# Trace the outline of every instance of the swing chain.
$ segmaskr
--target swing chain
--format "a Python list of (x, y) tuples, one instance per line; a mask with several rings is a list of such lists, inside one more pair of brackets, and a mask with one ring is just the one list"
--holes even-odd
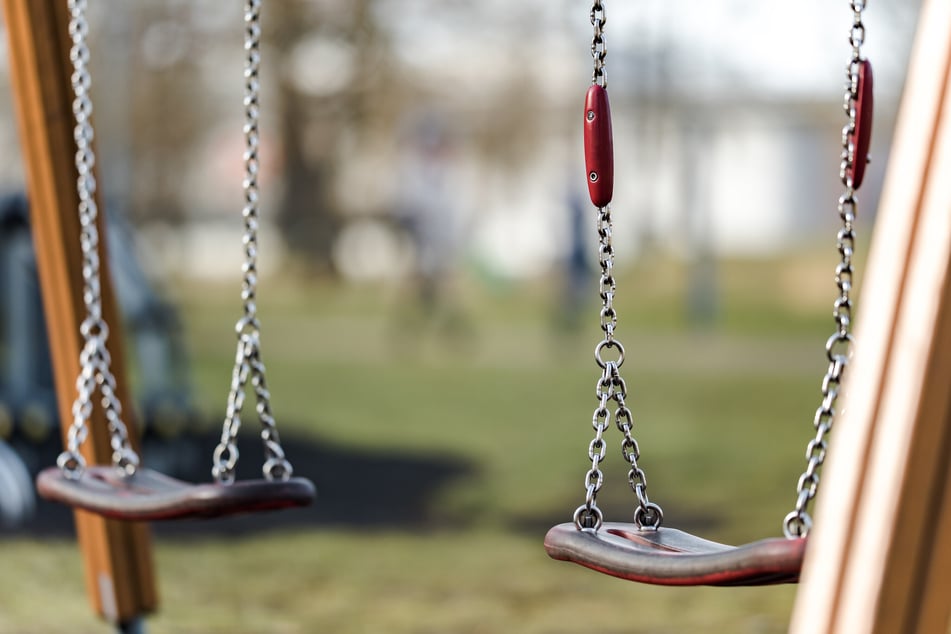
[(632, 435), (633, 421), (632, 413), (625, 403), (626, 391), (626, 384), (619, 374), (617, 364), (611, 364), (609, 368), (612, 375), (612, 387), (617, 405), (614, 418), (616, 425), (624, 437), (621, 446), (622, 455), (630, 466), (628, 477), (629, 483), (638, 501), (634, 514), (634, 521), (639, 529), (649, 529), (654, 530), (660, 527), (663, 517), (663, 512), (660, 506), (649, 501), (647, 494), (647, 486), (646, 475), (637, 462), (640, 457), (639, 445)]
[(592, 83), (607, 89), (607, 82), (605, 66), (605, 59), (607, 51), (603, 33), (606, 22), (606, 18), (603, 0), (594, 0), (592, 6), (590, 13), (590, 21), (593, 27), (593, 34), (591, 46), (591, 54), (593, 58), (593, 66)]
[(93, 105), (90, 95), (91, 77), (88, 68), (90, 53), (86, 40), (90, 28), (86, 18), (87, 0), (69, 0), (70, 18), (68, 28), (72, 44), (69, 55), (73, 66), (71, 81), (74, 97), (72, 108), (75, 120), (74, 139), (77, 145), (75, 164), (78, 174), (77, 185), (84, 302), (86, 315), (79, 328), (84, 343), (79, 355), (80, 371), (76, 381), (77, 395), (72, 407), (73, 420), (68, 431), (67, 449), (58, 456), (57, 464), (67, 479), (79, 480), (87, 465), (79, 450), (88, 436), (94, 396), (98, 391), (109, 431), (113, 465), (123, 477), (133, 476), (140, 459), (129, 443), (128, 433), (122, 418), (122, 407), (116, 392), (116, 380), (111, 371), (111, 358), (107, 345), (109, 329), (103, 318), (101, 288), (100, 261), (98, 249), (100, 238), (97, 225), (98, 207), (95, 199), (96, 183), (94, 171), (95, 157), (93, 145), (94, 133), (91, 121)]
[(585, 503), (576, 510), (573, 517), (576, 527), (580, 530), (587, 529), (597, 531), (603, 523), (603, 515), (596, 502), (596, 497), (603, 484), (603, 473), (600, 469), (600, 462), (606, 457), (606, 445), (602, 435), (610, 426), (610, 413), (608, 409), (608, 403), (612, 396), (612, 381), (611, 370), (617, 367), (614, 361), (605, 366), (596, 386), (596, 395), (600, 405), (595, 409), (592, 419), (592, 425), (596, 433), (589, 446), (588, 454), (591, 461), (591, 469), (586, 472), (584, 481), (586, 490)]
[(239, 456), (237, 440), (245, 397), (245, 387), (250, 377), (257, 404), (256, 410), (262, 427), (261, 433), (266, 457), (262, 472), (267, 480), (288, 480), (293, 475), (293, 469), (282, 448), (270, 403), (270, 393), (267, 387), (264, 364), (261, 357), (260, 326), (256, 308), (259, 211), (259, 105), (260, 82), (259, 78), (261, 29), (260, 20), (261, 0), (246, 0), (244, 13), (245, 27), (245, 93), (244, 97), (245, 173), (243, 184), (245, 203), (242, 212), (244, 223), (243, 245), (245, 258), (242, 268), (242, 287), (243, 315), (236, 324), (237, 341), (235, 361), (221, 439), (214, 452), (212, 474), (217, 483), (233, 484)]
[(840, 258), (835, 270), (835, 280), (839, 293), (833, 305), (833, 314), (837, 331), (826, 341), (825, 350), (829, 365), (821, 384), (822, 401), (814, 416), (815, 437), (809, 441), (805, 454), (807, 466), (798, 481), (795, 508), (784, 518), (783, 527), (785, 536), (791, 538), (807, 536), (812, 526), (812, 519), (807, 509), (810, 502), (816, 495), (819, 484), (819, 471), (826, 457), (828, 446), (827, 437), (831, 430), (836, 416), (835, 408), (844, 371), (850, 361), (853, 338), (851, 332), (853, 304), (851, 295), (854, 270), (853, 265), (855, 242), (854, 224), (857, 214), (857, 201), (851, 175), (855, 156), (856, 104), (858, 97), (859, 68), (863, 60), (861, 50), (865, 35), (862, 13), (865, 8), (865, 0), (852, 0), (853, 22), (849, 37), (852, 48), (850, 61), (846, 69), (847, 81), (845, 86), (844, 109), (849, 119), (843, 129), (840, 177), (846, 189), (838, 201), (838, 210), (842, 225), (837, 234), (836, 243)]
[[(630, 464), (628, 479), (638, 503), (634, 513), (634, 521), (638, 528), (652, 530), (659, 528), (663, 518), (662, 508), (648, 499), (646, 475), (639, 465), (640, 449), (632, 434), (633, 416), (626, 404), (627, 388), (619, 370), (625, 359), (623, 345), (613, 337), (617, 322), (617, 315), (613, 305), (616, 289), (616, 281), (613, 274), (614, 260), (611, 213), (608, 206), (600, 208), (597, 229), (599, 237), (599, 261), (601, 272), (599, 291), (602, 302), (600, 317), (604, 338), (595, 348), (595, 361), (603, 371), (596, 385), (597, 406), (591, 419), (595, 434), (587, 450), (592, 466), (585, 476), (585, 503), (577, 508), (572, 519), (579, 530), (598, 530), (603, 522), (603, 515), (596, 503), (596, 497), (603, 484), (603, 472), (599, 469), (607, 450), (602, 434), (610, 427), (612, 416), (607, 404), (613, 400), (616, 404), (613, 416), (614, 423), (624, 436), (621, 446), (622, 457)], [(607, 360), (602, 356), (606, 349), (617, 349), (617, 359)]]

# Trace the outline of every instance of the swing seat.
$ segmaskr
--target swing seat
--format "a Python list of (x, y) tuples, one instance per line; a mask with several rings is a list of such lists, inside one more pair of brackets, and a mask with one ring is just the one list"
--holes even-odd
[(746, 586), (794, 583), (798, 581), (807, 538), (772, 538), (734, 547), (706, 540), (675, 529), (640, 530), (629, 524), (611, 522), (603, 524), (599, 530), (578, 530), (574, 523), (559, 524), (550, 529), (545, 538), (545, 549), (553, 559), (573, 562), (600, 572), (631, 581), (660, 585), (684, 586), (701, 585), (726, 586)]
[(138, 521), (149, 521), (188, 518), (210, 518), (309, 505), (315, 497), (315, 487), (309, 479), (297, 477), (272, 481), (260, 479), (240, 481), (227, 485), (212, 483), (192, 484), (172, 478), (153, 470), (140, 467), (132, 477), (122, 478), (113, 466), (89, 466), (78, 480), (67, 479), (58, 467), (47, 468), (36, 477), (37, 490), (42, 497), (115, 519)]

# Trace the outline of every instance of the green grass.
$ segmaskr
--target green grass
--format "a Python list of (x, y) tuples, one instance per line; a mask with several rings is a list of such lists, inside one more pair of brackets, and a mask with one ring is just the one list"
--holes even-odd
[[(783, 632), (795, 589), (671, 589), (631, 585), (546, 558), (541, 543), (546, 520), (566, 521), (581, 499), (597, 373), (591, 354), (598, 327), (567, 335), (553, 328), (551, 285), (486, 289), (464, 279), (456, 293), (463, 336), (453, 338), (398, 303), (406, 297), (397, 289), (337, 286), (327, 283), (280, 280), (261, 294), (265, 354), (276, 412), (285, 427), (357, 448), (436, 452), (470, 462), (479, 472), (438, 492), (430, 502), (435, 527), (421, 532), (347, 532), (327, 530), (214, 541), (159, 541), (156, 548), (163, 610), (149, 621), (152, 632), (522, 633), (625, 632)], [(671, 261), (620, 273), (619, 334), (629, 354), (623, 368), (652, 499), (664, 506), (668, 521), (723, 541), (745, 541), (779, 533), (780, 520), (791, 505), (818, 394), (833, 288), (828, 273), (801, 256), (769, 262), (723, 262), (719, 320), (693, 330), (683, 315), (684, 268)], [(17, 540), (0, 543), (0, 632), (107, 632), (90, 614), (83, 589), (79, 558), (72, 543)], [(237, 306), (234, 289), (190, 286), (181, 289), (197, 396), (205, 412), (220, 412), (228, 384), (233, 341), (230, 329)], [(605, 486), (599, 500), (609, 519), (627, 520), (632, 498), (612, 431)], [(811, 289), (798, 303), (789, 289)], [(594, 301), (584, 321), (597, 321)]]
[[(492, 633), (508, 632), (573, 634), (584, 631), (652, 633), (705, 632), (764, 633), (783, 632), (793, 589), (786, 587), (759, 589), (670, 589), (632, 585), (547, 559), (539, 541), (494, 531), (475, 530), (457, 533), (364, 535), (334, 532), (282, 535), (224, 542), (160, 543), (157, 550), (163, 611), (149, 621), (152, 633), (271, 632)], [(26, 586), (5, 574), (0, 586), (4, 599), (0, 631), (24, 633), (107, 631), (91, 617), (82, 592), (77, 558), (70, 545), (21, 542), (18, 549), (4, 556), (5, 568), (28, 571)]]

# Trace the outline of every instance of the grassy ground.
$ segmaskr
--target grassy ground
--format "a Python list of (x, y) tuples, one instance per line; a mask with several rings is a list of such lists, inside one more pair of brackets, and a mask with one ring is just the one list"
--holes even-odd
[[(785, 631), (794, 589), (670, 589), (632, 585), (546, 558), (540, 541), (549, 522), (566, 521), (581, 500), (596, 371), (591, 355), (597, 327), (570, 334), (554, 328), (552, 286), (489, 286), (460, 281), (456, 316), (432, 320), (396, 306), (402, 296), (397, 288), (339, 288), (329, 284), (276, 281), (261, 297), (267, 362), (276, 410), (285, 425), (341, 444), (392, 451), (425, 450), (463, 458), (478, 466), (478, 474), (442, 490), (430, 501), (431, 528), (414, 532), (321, 530), (218, 540), (158, 541), (157, 558), (163, 606), (149, 624), (152, 632), (223, 632), (448, 633), (699, 632), (764, 633)], [(658, 264), (620, 274), (620, 337), (629, 352), (624, 368), (652, 499), (663, 505), (669, 523), (724, 541), (740, 541), (778, 534), (782, 516), (791, 506), (823, 369), (822, 343), (832, 329), (830, 274), (809, 256), (768, 262), (718, 264), (721, 282), (717, 321), (694, 328), (684, 316), (685, 269)], [(0, 543), (0, 632), (106, 632), (90, 614), (82, 587), (80, 561), (72, 543), (17, 540)], [(187, 286), (181, 291), (199, 399), (209, 413), (223, 404), (231, 356), (232, 289)], [(601, 503), (610, 520), (628, 519), (632, 499), (617, 451), (611, 451)], [(346, 487), (346, 472), (337, 482), (318, 482), (319, 487)], [(596, 306), (588, 304), (582, 321), (596, 321)]]

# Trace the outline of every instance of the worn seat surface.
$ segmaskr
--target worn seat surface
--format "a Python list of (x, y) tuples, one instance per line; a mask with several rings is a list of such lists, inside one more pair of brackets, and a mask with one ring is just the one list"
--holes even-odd
[(552, 558), (576, 563), (609, 575), (638, 582), (662, 585), (711, 585), (722, 586), (765, 585), (798, 582), (807, 538), (772, 538), (734, 547), (703, 539), (676, 529), (641, 530), (630, 524), (605, 522), (598, 531), (577, 529), (574, 523), (559, 524), (548, 531), (544, 546)]
[(149, 521), (194, 517), (207, 518), (308, 505), (315, 498), (315, 487), (309, 479), (296, 477), (285, 481), (247, 480), (225, 485), (210, 483), (195, 484), (184, 482), (149, 469), (140, 467), (134, 475), (128, 478), (122, 478), (112, 466), (93, 466), (87, 468), (79, 480), (70, 480), (56, 467), (46, 468), (37, 477), (37, 491), (45, 498), (115, 519)]

